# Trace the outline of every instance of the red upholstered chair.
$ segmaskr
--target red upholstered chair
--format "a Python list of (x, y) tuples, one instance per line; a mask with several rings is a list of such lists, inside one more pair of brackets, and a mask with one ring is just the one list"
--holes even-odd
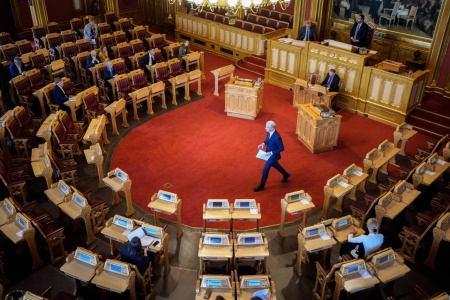
[(33, 69), (27, 72), (26, 73), (26, 78), (27, 76), (31, 84), (31, 89), (34, 91), (36, 91), (42, 88), (46, 85), (45, 79), (41, 72), (37, 69)]
[(82, 52), (77, 55), (78, 66), (82, 84), (86, 87), (89, 87), (90, 85), (89, 80), (90, 82), (90, 75), (91, 73), (87, 70), (86, 69), (86, 57), (87, 57), (91, 54), (88, 52)]
[(249, 22), (254, 23), (258, 23), (258, 15), (250, 13), (249, 15), (248, 13), (247, 20)]
[(276, 29), (269, 27), (264, 27), (264, 33), (267, 33), (272, 32)]
[(227, 17), (225, 17), (223, 23), (227, 25), (229, 25), (229, 18)]
[(284, 21), (279, 21), (278, 24), (278, 29), (287, 28), (289, 27), (289, 23)]
[(66, 94), (67, 95), (75, 96), (77, 93), (74, 86), (72, 82), (69, 78), (65, 77), (63, 77), (62, 79), (61, 77), (62, 84), (63, 82), (63, 87), (64, 91)]
[(93, 17), (89, 15), (85, 15), (87, 16), (84, 16), (82, 20), (83, 20), (84, 26), (88, 24), (91, 17), (92, 19)]
[(254, 24), (253, 28), (253, 32), (257, 33), (262, 34), (264, 33), (264, 29), (265, 27), (261, 25), (257, 24)]
[(278, 20), (274, 19), (268, 19), (267, 21), (267, 25), (265, 26), (273, 28), (274, 29), (278, 28)]
[(105, 22), (111, 25), (112, 28), (115, 28), (115, 22), (118, 20), (117, 17), (114, 12), (108, 11), (110, 12), (106, 12), (104, 16), (105, 18)]
[(202, 10), (203, 11), (199, 12), (197, 16), (201, 18), (206, 18), (206, 13), (207, 15), (206, 11)]
[(155, 49), (154, 55), (156, 63), (164, 62), (165, 60), (160, 49)]
[(267, 17), (278, 20), (280, 20), (281, 13), (277, 11), (273, 10), (272, 9), (269, 13), (269, 15)]
[(13, 62), (15, 57), (18, 56), (19, 56), (19, 52), (16, 46), (12, 44), (7, 44), (2, 46), (1, 50), (3, 54), (3, 57), (8, 61)]
[(111, 34), (112, 32), (111, 25), (105, 22), (103, 23), (98, 24), (98, 31), (99, 35), (107, 34)]
[[(58, 121), (54, 121), (51, 126), (52, 126), (52, 130), (53, 134), (57, 141), (60, 147), (60, 152), (64, 158), (72, 158), (76, 154), (80, 154), (78, 143), (78, 138), (80, 138), (77, 133), (75, 134), (67, 132), (62, 124)], [(52, 156), (57, 154), (53, 150), (52, 152)]]
[(133, 29), (133, 26), (131, 22), (128, 18), (122, 18), (118, 20), (119, 30), (121, 30), (125, 32), (129, 31), (129, 30)]
[(43, 40), (47, 33), (45, 28), (44, 27), (44, 26), (39, 25), (31, 28), (34, 40), (37, 48), (44, 48), (45, 46)]
[(134, 29), (134, 34), (135, 39), (138, 39), (144, 42), (149, 36), (149, 34), (144, 26), (136, 26)]
[(28, 112), (29, 110), (30, 112), (29, 107), (33, 102), (35, 102), (39, 101), (37, 97), (33, 95), (33, 91), (31, 87), (31, 85), (27, 77), (22, 75), (16, 77), (11, 80), (18, 96), (21, 105), (27, 108)]
[(376, 30), (377, 25), (374, 23), (370, 21), (366, 22), (367, 26), (368, 24), (369, 31), (368, 29), (368, 34), (366, 36), (366, 47), (369, 48), (372, 42), (375, 30)]
[(9, 173), (5, 167), (1, 163), (0, 165), (0, 176), (3, 183), (7, 188), (12, 198), (19, 200), (20, 199), (24, 202), (26, 203), (26, 191), (25, 184), (26, 184), (25, 180), (24, 180), (20, 178), (16, 179), (12, 179)]
[(270, 12), (271, 12), (269, 9), (263, 8), (260, 10), (260, 14), (258, 15), (268, 17), (270, 16)]
[(292, 15), (285, 13), (281, 13), (280, 16), (279, 20), (282, 21), (287, 22), (289, 24), (292, 20)]
[(84, 135), (85, 131), (83, 128), (84, 121), (72, 121), (72, 120), (68, 113), (62, 110), (60, 110), (57, 115), (58, 119), (61, 123), (65, 129), (66, 133), (75, 135), (77, 141), (81, 141), (81, 140)]
[(310, 80), (311, 84), (313, 85), (317, 83), (318, 83), (319, 79), (318, 81), (318, 75), (313, 73), (312, 75), (311, 73)]
[(113, 35), (115, 40), (115, 44), (118, 44), (127, 42), (127, 37), (125, 32), (123, 31), (116, 31), (112, 33), (114, 34)]
[(215, 22), (222, 23), (223, 23), (225, 18), (223, 17), (225, 16), (221, 15), (216, 14), (215, 17)]
[(152, 37), (153, 48), (157, 48), (161, 50), (163, 52), (164, 50), (165, 45), (166, 47), (164, 36), (157, 34)]
[(147, 54), (148, 56), (148, 52), (138, 52), (140, 53), (136, 53), (134, 56), (135, 67), (134, 68), (135, 70), (140, 69), (141, 69), (141, 61)]
[(127, 67), (123, 59), (122, 59), (119, 58), (112, 61), (113, 65), (114, 68), (117, 75), (119, 75), (123, 74), (128, 73)]
[(132, 84), (132, 88), (133, 90), (137, 90), (150, 85), (150, 84), (147, 80), (145, 74), (141, 69), (137, 69), (137, 70), (130, 72), (129, 77), (131, 78)]
[(30, 42), (31, 41), (25, 40), (19, 40), (21, 41), (17, 41), (16, 44), (18, 48), (21, 55), (24, 55), (22, 54), (33, 52), (33, 48)]
[(168, 65), (170, 70), (170, 75), (173, 77), (180, 75), (186, 72), (182, 67), (180, 60), (177, 58), (175, 58), (168, 61)]
[(253, 29), (253, 25), (255, 24), (248, 22), (244, 22), (243, 25), (243, 29), (245, 30), (252, 31)]
[(51, 22), (47, 24), (47, 31), (49, 34), (54, 33), (58, 33), (58, 35), (61, 31), (61, 30), (58, 23), (54, 22)]
[(77, 56), (78, 52), (78, 45), (73, 42), (66, 42), (68, 43), (63, 43), (61, 46), (62, 54), (62, 58), (64, 62), (65, 66), (66, 72), (72, 74), (73, 77), (77, 77), (74, 75), (76, 74), (75, 63), (73, 59), (72, 58)]
[(227, 9), (219, 7), (219, 8), (216, 9), (216, 13), (221, 15), (225, 15), (228, 11)]
[(77, 39), (77, 33), (75, 31), (71, 30), (65, 30), (61, 32), (61, 36), (62, 36), (63, 43), (71, 42), (75, 43)]
[(74, 18), (70, 20), (70, 22), (71, 30), (75, 31), (77, 34), (78, 38), (80, 38), (84, 35), (82, 34), (84, 31), (84, 26), (83, 21), (79, 18)]
[(80, 39), (76, 41), (76, 42), (78, 49), (78, 53), (86, 52), (90, 52), (92, 49), (92, 47), (90, 41), (87, 39)]
[(8, 44), (13, 44), (14, 42), (9, 33), (7, 32), (1, 32), (0, 35), (0, 45), (2, 46)]
[(46, 35), (47, 44), (48, 50), (53, 49), (55, 50), (55, 54), (57, 58), (61, 58), (60, 47), (62, 43), (62, 39), (60, 34), (56, 33), (50, 33)]
[(36, 136), (29, 132), (22, 130), (19, 121), (15, 117), (11, 116), (6, 119), (5, 124), (6, 122), (6, 127), (10, 135), (14, 145), (18, 154), (19, 155), (23, 155), (29, 158), (29, 150), (34, 141)]
[(169, 81), (170, 77), (171, 79), (172, 77), (170, 74), (170, 70), (168, 64), (169, 63), (163, 62), (161, 63), (157, 63), (155, 66), (155, 71), (156, 79), (158, 82), (160, 81), (164, 83), (166, 87), (166, 88), (171, 87), (171, 83)]
[(56, 113), (60, 108), (59, 104), (56, 103), (53, 94), (53, 90), (55, 86), (55, 83), (50, 83), (44, 87), (44, 94), (47, 104), (48, 105), (50, 109), (50, 113)]
[(106, 47), (108, 50), (108, 56), (110, 57), (114, 57), (112, 47), (116, 44), (114, 36), (110, 34), (105, 34), (100, 36), (100, 41), (102, 46)]
[(169, 46), (170, 58), (178, 58), (179, 52), (179, 50), (182, 44), (180, 43), (171, 43)]
[(99, 106), (98, 96), (91, 92), (84, 95), (82, 97), (85, 108), (86, 113), (89, 121), (101, 115), (106, 114), (106, 111)]
[(131, 45), (132, 53), (134, 54), (145, 51), (144, 45), (142, 41), (143, 40), (137, 39), (130, 41), (130, 47)]
[(237, 19), (236, 18), (234, 27), (241, 28), (243, 27), (243, 23), (245, 22), (239, 19)]
[(48, 62), (43, 54), (39, 53), (32, 53), (29, 58), (33, 67), (39, 70), (45, 74), (48, 74), (46, 67), (49, 62)]
[(259, 25), (266, 26), (268, 21), (268, 18), (261, 16), (258, 18), (257, 24), (258, 23)]
[(32, 117), (31, 117), (27, 111), (27, 110), (20, 106), (18, 106), (14, 108), (14, 117), (18, 120), (20, 125), (23, 132), (27, 132), (32, 135), (35, 135), (43, 121), (42, 118)]
[(210, 12), (207, 12), (206, 15), (206, 19), (213, 21), (214, 21), (215, 17), (215, 14)]
[(116, 76), (116, 80), (117, 94), (119, 99), (123, 98), (126, 102), (131, 102), (132, 100), (131, 96), (129, 94), (133, 92), (133, 89), (128, 74), (124, 74)]
[(104, 81), (104, 71), (106, 67), (106, 65), (105, 63), (101, 63), (97, 65), (96, 64), (95, 68), (97, 83), (99, 89), (100, 95), (101, 96), (105, 99), (109, 99), (108, 98), (109, 85)]
[(118, 57), (123, 59), (126, 64), (126, 65), (129, 70), (132, 70), (132, 65), (131, 61), (129, 57), (133, 55), (132, 50), (129, 44), (127, 43), (121, 43), (117, 45), (117, 51)]

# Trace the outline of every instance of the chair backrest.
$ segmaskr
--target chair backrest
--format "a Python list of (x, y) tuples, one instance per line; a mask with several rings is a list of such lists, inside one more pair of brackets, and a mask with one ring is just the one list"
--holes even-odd
[(14, 43), (13, 39), (12, 39), (10, 34), (7, 32), (1, 32), (0, 35), (0, 45), (5, 45), (11, 43), (11, 44)]
[(267, 23), (267, 27), (270, 27), (276, 29), (274, 28), (278, 28), (278, 20), (272, 19), (268, 19)]
[(265, 33), (264, 32), (264, 26), (259, 24), (254, 24), (253, 28), (253, 32), (261, 34)]
[(241, 28), (243, 27), (243, 21), (239, 19), (236, 19), (235, 22), (234, 27)]
[(14, 111), (14, 115), (17, 119), (19, 122), (21, 127), (24, 128), (28, 128), (31, 124), (31, 120), (30, 116), (27, 111), (24, 107), (16, 107)]
[(280, 19), (281, 13), (277, 11), (273, 10), (272, 9), (267, 17), (278, 20)]
[(60, 33), (61, 31), (58, 23), (54, 22), (51, 22), (47, 24), (47, 31), (49, 34), (54, 33)]
[(166, 80), (171, 77), (170, 76), (169, 74), (170, 70), (168, 66), (168, 63), (164, 62), (160, 62), (162, 63), (157, 63), (155, 66), (155, 72), (157, 80), (161, 81)]
[(58, 48), (62, 43), (62, 39), (60, 34), (56, 33), (50, 33), (46, 35), (46, 37), (49, 49), (50, 48), (54, 48), (55, 50), (57, 46)]
[(247, 21), (253, 23), (257, 23), (258, 21), (258, 15), (250, 13), (249, 15), (248, 13), (247, 20)]
[(398, 11), (399, 5), (400, 7), (400, 2), (395, 2), (394, 6), (391, 12), (391, 17), (394, 18), (396, 17)]
[(289, 23), (284, 21), (279, 21), (278, 24), (278, 29), (287, 28), (289, 27)]
[(87, 51), (79, 53), (78, 52), (77, 57), (78, 65), (80, 69), (86, 69), (86, 57), (87, 57), (91, 54)]
[(45, 30), (44, 26), (39, 25), (31, 28), (33, 34), (33, 38), (38, 39), (42, 38), (43, 37), (47, 34), (46, 29)]
[(117, 20), (117, 18), (114, 12), (109, 11), (104, 14), (105, 20), (105, 22), (109, 23), (110, 24), (111, 24)]
[(271, 27), (264, 27), (264, 33), (266, 33), (273, 32), (275, 29)]
[(141, 52), (142, 52), (146, 49), (144, 49), (144, 45), (142, 41), (143, 40), (137, 39), (130, 41), (130, 45), (133, 53), (134, 54)]
[(154, 56), (156, 63), (164, 62), (165, 61), (161, 51), (160, 49), (153, 49), (155, 50), (154, 55)]
[(181, 63), (179, 59), (177, 58), (173, 58), (167, 62), (172, 76), (177, 76), (183, 73), (184, 73), (184, 71), (181, 65)]
[(224, 16), (222, 15), (215, 15), (215, 22), (222, 23), (224, 22)]
[(377, 25), (371, 21), (366, 22), (366, 23), (368, 26), (368, 32), (366, 36), (366, 41), (365, 43), (366, 47), (370, 47), (371, 44), (373, 39), (374, 33), (376, 29)]
[(45, 67), (47, 63), (47, 62), (43, 54), (37, 53), (33, 53), (30, 55), (30, 59), (32, 63), (32, 65), (33, 67), (38, 68), (40, 69)]
[(318, 80), (318, 75), (314, 73), (310, 75), (310, 81), (312, 85), (313, 83), (313, 85), (317, 83), (318, 83), (319, 79)]
[(266, 26), (268, 21), (268, 18), (262, 16), (261, 15), (258, 19), (257, 23), (263, 26)]
[(30, 42), (31, 41), (25, 40), (19, 40), (21, 41), (17, 41), (16, 44), (19, 49), (20, 54), (23, 55), (23, 54), (33, 52), (33, 48)]
[(171, 57), (172, 58), (178, 58), (179, 52), (179, 50), (182, 44), (180, 43), (171, 43), (169, 46)]
[(66, 42), (68, 43), (63, 43), (61, 46), (63, 57), (71, 59), (70, 58), (77, 56), (78, 52), (78, 46), (76, 43), (72, 42)]
[(112, 62), (113, 66), (117, 75), (121, 75), (122, 74), (127, 73), (128, 70), (127, 69), (125, 61), (121, 58), (119, 58), (112, 60)]
[(202, 18), (206, 18), (206, 13), (207, 15), (206, 11), (202, 10), (202, 11), (198, 13), (198, 17)]
[(132, 81), (132, 85), (134, 89), (139, 89), (148, 85), (145, 74), (141, 69), (137, 69), (137, 70), (130, 72), (129, 76), (130, 76)]
[(283, 21), (289, 23), (292, 21), (292, 15), (285, 13), (281, 13), (280, 16), (280, 21)]
[(89, 110), (94, 110), (98, 109), (98, 100), (96, 95), (92, 92), (85, 93), (87, 94), (82, 95), (82, 99), (85, 105), (85, 108)]
[(260, 10), (260, 16), (270, 17), (268, 16), (270, 16), (270, 12), (271, 12), (269, 9), (263, 8)]
[(244, 22), (243, 25), (243, 29), (246, 30), (251, 31), (253, 30), (253, 26), (254, 24), (250, 22)]
[(71, 28), (73, 31), (77, 31), (83, 28), (83, 21), (79, 18), (72, 18), (70, 22)]
[(74, 86), (72, 82), (69, 78), (65, 77), (64, 76), (61, 80), (63, 84), (63, 88), (64, 92), (68, 95), (75, 95), (76, 93), (75, 87)]
[(408, 16), (409, 19), (414, 19), (416, 16), (418, 10), (418, 6), (412, 6), (410, 9)]
[(127, 40), (126, 33), (123, 31), (117, 31), (113, 32), (113, 34), (116, 44), (118, 44), (122, 43), (127, 42)]
[(132, 90), (132, 88), (129, 77), (127, 74), (123, 74), (121, 75), (117, 75), (115, 79), (118, 92), (121, 93), (130, 93)]
[(59, 120), (62, 124), (64, 126), (65, 130), (72, 130), (74, 129), (74, 125), (72, 120), (68, 113), (64, 111), (60, 111), (60, 113), (58, 116)]
[(118, 20), (118, 22), (120, 30), (124, 31), (128, 31), (128, 30), (132, 29), (132, 25), (129, 19), (127, 18), (122, 18)]
[(27, 72), (26, 73), (26, 77), (28, 77), (31, 83), (33, 89), (36, 90), (41, 88), (45, 86), (46, 85), (44, 76), (42, 74), (39, 69), (33, 69)]
[(61, 32), (61, 36), (62, 36), (63, 43), (71, 42), (75, 43), (77, 39), (77, 33), (75, 31), (71, 30), (65, 30)]
[(101, 45), (105, 47), (110, 48), (116, 44), (114, 36), (110, 34), (104, 34), (100, 36)]
[(44, 95), (46, 99), (48, 105), (49, 104), (55, 104), (55, 100), (53, 94), (53, 90), (56, 84), (54, 83), (50, 83), (44, 87)]
[(5, 57), (6, 60), (13, 62), (15, 57), (19, 55), (19, 52), (17, 48), (12, 44), (5, 44), (7, 45), (3, 45), (1, 49), (4, 57)]
[(91, 46), (90, 41), (87, 39), (80, 39), (76, 41), (77, 47), (78, 45), (78, 51), (79, 53), (84, 52), (88, 52), (92, 49)]
[(125, 42), (117, 45), (118, 55), (121, 58), (126, 58), (132, 55), (132, 52), (129, 44)]
[(206, 19), (213, 21), (214, 21), (215, 15), (215, 14), (211, 12), (207, 12), (206, 15)]
[(103, 80), (104, 76), (104, 71), (106, 67), (106, 63), (100, 63), (95, 66), (95, 71), (97, 79)]
[[(52, 131), (54, 134), (58, 142), (59, 144), (67, 139), (66, 131), (63, 126), (59, 121), (55, 121), (51, 124), (52, 128)], [(61, 167), (59, 159), (56, 154), (56, 151), (52, 151), (51, 154), (52, 157), (54, 161), (57, 165), (58, 169), (62, 168)], [(56, 161), (55, 159), (56, 156)]]
[(13, 84), (16, 90), (17, 94), (22, 95), (30, 95), (32, 91), (31, 88), (31, 86), (27, 77), (22, 75), (20, 75), (12, 79)]
[(106, 22), (98, 24), (98, 27), (99, 35), (107, 34), (111, 34), (112, 32), (112, 30), (110, 24)]
[(136, 68), (140, 68), (141, 64), (141, 60), (142, 60), (144, 56), (148, 55), (148, 52), (139, 52), (134, 55), (135, 58)]
[(5, 122), (6, 122), (6, 126), (9, 133), (13, 139), (19, 137), (21, 133), (21, 128), (20, 124), (18, 120), (12, 116), (11, 116), (7, 118)]
[(93, 18), (91, 15), (87, 15), (83, 17), (83, 20), (84, 26), (88, 24), (90, 19)]
[(159, 48), (161, 49), (165, 46), (165, 42), (164, 37), (160, 34), (156, 34), (152, 36), (153, 47), (155, 48)]
[(145, 27), (143, 26), (136, 26), (134, 29), (135, 38), (138, 39), (142, 40), (142, 41), (146, 39), (149, 35)]

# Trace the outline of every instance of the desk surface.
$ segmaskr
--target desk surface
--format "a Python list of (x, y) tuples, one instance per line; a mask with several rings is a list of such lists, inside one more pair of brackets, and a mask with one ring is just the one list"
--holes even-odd
[(128, 276), (124, 276), (104, 270), (99, 274), (94, 276), (91, 282), (99, 287), (113, 291), (119, 293), (124, 293), (128, 288), (131, 275), (134, 276), (134, 271)]
[[(212, 300), (216, 299), (216, 297), (220, 295), (221, 296), (226, 300), (234, 300), (235, 298), (232, 292), (231, 288), (227, 288), (219, 289), (215, 288), (217, 289), (211, 289), (212, 292), (210, 298), (208, 299)], [(196, 295), (195, 299), (198, 300), (204, 300), (204, 296), (206, 292), (209, 289), (205, 288), (201, 288), (201, 289), (200, 293)]]
[(94, 277), (95, 273), (95, 267), (89, 264), (80, 261), (76, 259), (73, 259), (73, 260), (65, 264), (59, 269), (67, 275), (74, 278), (84, 282), (88, 282)]
[(233, 220), (237, 220), (241, 219), (243, 220), (245, 219), (250, 220), (254, 220), (261, 219), (261, 215), (260, 211), (258, 214), (251, 214), (249, 209), (235, 209), (234, 211), (233, 209), (232, 218)]
[(265, 248), (265, 245), (247, 246), (239, 246), (235, 245), (234, 250), (234, 254), (236, 258), (255, 257), (268, 257), (269, 255), (269, 250)]
[(449, 162), (445, 162), (444, 166), (438, 163), (435, 164), (435, 170), (433, 175), (431, 175), (427, 173), (426, 172), (422, 174), (423, 178), (423, 183), (426, 185), (430, 185), (449, 168), (450, 164)]
[(198, 253), (198, 257), (205, 259), (216, 258), (221, 259), (219, 258), (228, 259), (233, 257), (233, 253), (232, 246), (226, 245), (228, 246), (217, 246), (203, 245), (201, 249), (199, 249)]
[(310, 238), (305, 238), (305, 242), (304, 247), (305, 248), (307, 252), (315, 252), (326, 249), (330, 248), (337, 243), (332, 237), (328, 240), (324, 240), (319, 236), (315, 236)]
[(204, 220), (215, 219), (230, 220), (232, 215), (229, 209), (206, 209), (204, 213), (203, 214), (203, 218)]
[(332, 187), (333, 191), (332, 197), (333, 196), (339, 198), (343, 196), (349, 192), (351, 191), (354, 186), (352, 184), (348, 184), (347, 188), (342, 186), (338, 184), (336, 186)]
[(4, 207), (0, 208), (0, 226), (2, 226), (6, 224), (9, 220), (9, 217)]
[(406, 273), (410, 271), (410, 268), (408, 267), (403, 263), (402, 264), (397, 261), (398, 260), (394, 260), (377, 267), (377, 273), (376, 275), (381, 282), (386, 283), (393, 280), (405, 275)]
[(386, 211), (385, 217), (390, 218), (388, 219), (393, 219), (399, 214), (408, 206), (407, 204), (402, 202), (398, 202), (394, 200), (392, 200), (386, 207), (385, 205)]
[(384, 156), (380, 155), (379, 155), (372, 161), (374, 169), (375, 168), (379, 168), (385, 164), (397, 154), (400, 150), (400, 148), (391, 148), (387, 150), (386, 149)]
[(81, 217), (81, 215), (82, 207), (81, 207), (73, 201), (71, 199), (70, 201), (61, 203), (59, 206), (60, 209), (66, 214), (73, 219), (76, 219)]
[(365, 180), (368, 176), (368, 174), (366, 173), (364, 173), (360, 176), (357, 175), (353, 173), (353, 174), (349, 176), (350, 175), (345, 175), (351, 185), (352, 184), (354, 186), (358, 185), (360, 183)]
[[(349, 233), (350, 233), (352, 226), (349, 226), (336, 232), (334, 237), (338, 242), (343, 243), (347, 242)], [(359, 228), (355, 226), (354, 227), (357, 233), (357, 235), (363, 234), (366, 232), (361, 228)]]
[[(177, 212), (177, 204), (172, 202), (164, 201), (166, 200), (154, 199), (156, 200), (150, 202), (148, 205), (148, 207), (154, 210), (163, 212), (169, 214), (173, 214)], [(177, 200), (180, 201), (182, 200)]]
[(111, 225), (104, 228), (101, 232), (103, 234), (107, 237), (111, 239), (115, 240), (119, 242), (124, 243), (128, 242), (128, 239), (126, 235), (123, 235), (123, 234), (126, 230), (128, 233), (128, 230), (122, 227), (118, 226), (114, 224), (111, 224)]
[[(259, 288), (257, 289), (240, 289), (241, 293), (240, 295), (237, 295), (237, 299), (242, 299), (244, 300), (251, 299), (253, 295), (256, 291), (262, 290), (264, 288)], [(276, 300), (277, 299), (276, 295), (274, 295), (272, 294), (270, 299), (272, 300)]]
[(102, 179), (104, 183), (110, 187), (110, 188), (116, 192), (122, 190), (124, 181), (123, 181), (116, 176), (112, 178), (106, 177)]
[(419, 191), (414, 189), (410, 190), (411, 189), (407, 189), (401, 194), (400, 194), (402, 198), (402, 202), (408, 205), (409, 205), (422, 193)]
[(22, 229), (21, 228), (17, 226), (16, 222), (12, 222), (4, 225), (0, 227), (0, 229), (10, 240), (16, 244), (21, 241), (23, 240), (23, 236), (21, 237), (20, 237), (16, 234), (22, 231)]
[(312, 201), (308, 204), (304, 204), (300, 201), (298, 201), (290, 203), (287, 202), (286, 199), (281, 199), (282, 202), (285, 206), (286, 204), (286, 212), (290, 214), (295, 213), (301, 212), (308, 211), (315, 207), (315, 205)]
[(44, 191), (47, 196), (55, 205), (59, 205), (60, 204), (64, 201), (64, 197), (66, 196), (58, 187), (54, 188), (48, 189)]
[(410, 129), (405, 129), (401, 131), (399, 131), (402, 135), (401, 139), (408, 140), (416, 134), (417, 134), (417, 131)]
[(373, 287), (374, 285), (379, 283), (379, 281), (377, 277), (373, 276), (372, 278), (366, 279), (364, 279), (358, 272), (350, 275), (344, 276), (345, 281), (344, 282), (344, 288), (347, 292), (352, 293), (367, 289)]

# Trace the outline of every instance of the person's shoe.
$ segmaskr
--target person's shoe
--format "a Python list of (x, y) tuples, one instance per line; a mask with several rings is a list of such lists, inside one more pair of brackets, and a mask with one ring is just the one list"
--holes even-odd
[(264, 186), (258, 186), (254, 188), (254, 192), (256, 192), (260, 191), (264, 189)]
[(285, 176), (284, 176), (281, 182), (284, 182), (282, 183), (287, 182), (288, 178), (292, 175), (288, 174)]

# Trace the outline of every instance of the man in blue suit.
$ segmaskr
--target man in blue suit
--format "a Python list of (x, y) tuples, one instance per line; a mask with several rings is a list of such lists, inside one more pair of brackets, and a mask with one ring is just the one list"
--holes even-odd
[(280, 153), (284, 150), (284, 146), (280, 134), (275, 130), (276, 126), (275, 122), (271, 121), (268, 121), (265, 128), (267, 132), (266, 138), (264, 142), (258, 146), (258, 149), (261, 150), (266, 146), (266, 155), (270, 156), (265, 165), (263, 169), (262, 178), (260, 184), (254, 188), (255, 193), (256, 192), (263, 190), (271, 167), (273, 167), (283, 175), (282, 182), (286, 182), (290, 175), (279, 163), (278, 161), (281, 157)]
[(63, 82), (60, 77), (56, 77), (55, 80), (55, 86), (52, 91), (54, 99), (56, 104), (59, 104), (60, 108), (61, 109), (65, 111), (69, 114), (71, 114), (70, 107), (64, 104), (68, 99), (69, 101), (69, 95), (66, 94), (63, 88)]
[(14, 61), (10, 66), (9, 69), (11, 77), (12, 78), (14, 78), (20, 75), (24, 75), (25, 71), (28, 71), (28, 67), (27, 69), (22, 63), (22, 61), (20, 57), (16, 57), (15, 56)]

